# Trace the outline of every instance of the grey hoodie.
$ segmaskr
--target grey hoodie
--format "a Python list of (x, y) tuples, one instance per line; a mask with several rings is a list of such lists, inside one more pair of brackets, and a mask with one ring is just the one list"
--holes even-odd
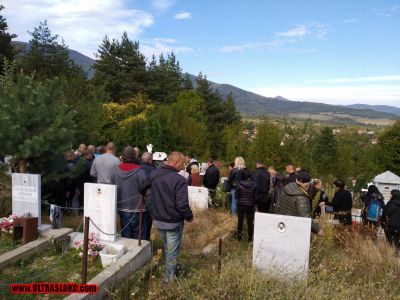
[[(286, 184), (280, 196), (277, 200), (276, 206), (274, 212), (276, 214), (296, 216), (300, 217), (311, 218), (311, 213), (310, 202), (307, 194), (298, 186), (296, 182), (293, 182)], [(314, 233), (318, 233), (319, 229), (319, 225), (312, 220), (311, 231)]]
[[(128, 171), (124, 171), (119, 167), (117, 167), (113, 175), (112, 180), (115, 185), (117, 185), (117, 206), (118, 210), (135, 211), (139, 211), (139, 207), (141, 198), (145, 193), (149, 186), (149, 179), (145, 172), (143, 168), (139, 167)], [(146, 206), (142, 209), (146, 211)]]

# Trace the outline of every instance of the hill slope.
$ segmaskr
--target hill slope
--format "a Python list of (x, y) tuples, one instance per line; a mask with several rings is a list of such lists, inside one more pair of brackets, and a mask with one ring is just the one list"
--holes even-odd
[[(210, 81), (211, 86), (218, 91), (225, 99), (231, 92), (238, 109), (243, 115), (252, 117), (267, 116), (291, 118), (308, 119), (338, 123), (379, 123), (381, 119), (390, 120), (397, 118), (400, 114), (400, 109), (388, 106), (372, 106), (360, 104), (349, 106), (341, 106), (310, 102), (290, 101), (280, 96), (273, 98), (265, 97), (239, 88), (228, 84), (220, 84)], [(84, 55), (74, 50), (69, 50), (69, 56), (76, 64), (82, 66), (90, 79), (94, 74), (92, 67), (95, 62), (95, 60)], [(29, 47), (29, 43), (19, 42), (13, 42), (16, 48), (24, 52)], [(194, 86), (196, 86), (196, 76), (188, 74)]]
[(354, 104), (350, 105), (347, 105), (347, 107), (357, 109), (368, 109), (380, 112), (394, 114), (398, 116), (400, 116), (400, 108), (391, 106), (383, 105), (376, 105), (358, 104)]

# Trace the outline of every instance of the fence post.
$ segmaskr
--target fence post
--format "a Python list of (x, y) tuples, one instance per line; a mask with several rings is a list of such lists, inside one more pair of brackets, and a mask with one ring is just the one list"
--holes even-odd
[(219, 238), (218, 260), (218, 271), (219, 275), (221, 273), (222, 263), (222, 238)]
[(143, 215), (142, 217), (143, 211), (143, 205), (144, 197), (141, 197), (140, 207), (139, 222), (139, 234), (138, 245), (141, 246), (142, 234), (142, 221)]
[(85, 217), (84, 228), (84, 242), (83, 249), (82, 268), (82, 284), (86, 284), (87, 280), (87, 262), (88, 256), (87, 258), (88, 252), (88, 243), (89, 227), (89, 223), (90, 217)]

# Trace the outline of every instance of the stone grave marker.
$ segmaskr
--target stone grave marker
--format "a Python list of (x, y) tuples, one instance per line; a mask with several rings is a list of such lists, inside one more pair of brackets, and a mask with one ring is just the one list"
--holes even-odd
[(42, 226), (41, 225), (41, 175), (36, 174), (14, 173), (12, 175), (12, 213), (20, 217), (27, 213), (30, 213), (32, 217), (38, 217), (38, 227)]
[(193, 209), (199, 209), (203, 210), (208, 208), (208, 204), (209, 198), (208, 189), (204, 187), (200, 187), (188, 186), (189, 202), (190, 207)]
[[(116, 234), (117, 195), (117, 190), (116, 185), (91, 183), (85, 183), (84, 188), (84, 216), (89, 216), (94, 223), (102, 230), (107, 233)], [(98, 239), (105, 241), (116, 241), (116, 235), (107, 235), (98, 230), (91, 222), (89, 228), (89, 233), (95, 232)]]
[(309, 257), (311, 226), (311, 219), (298, 217), (261, 213), (255, 213), (255, 223), (253, 247), (253, 266), (264, 271), (271, 273), (279, 277), (287, 279), (304, 279), (307, 277)]

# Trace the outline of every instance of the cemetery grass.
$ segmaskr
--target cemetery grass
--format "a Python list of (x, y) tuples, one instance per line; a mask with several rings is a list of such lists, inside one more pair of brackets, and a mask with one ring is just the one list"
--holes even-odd
[(0, 236), (0, 255), (1, 255), (16, 248), (20, 245), (20, 242), (13, 242), (12, 237), (12, 235), (3, 233)]
[[(252, 267), (252, 245), (245, 242), (239, 242), (233, 239), (224, 242), (222, 252), (222, 270), (218, 275), (218, 258), (217, 253), (206, 258), (193, 252), (189, 241), (183, 243), (180, 259), (182, 270), (179, 282), (164, 287), (162, 283), (163, 267), (163, 258), (160, 250), (156, 251), (152, 262), (144, 268), (126, 279), (124, 283), (108, 292), (109, 298), (116, 299), (294, 299), (400, 299), (400, 284), (398, 280), (400, 273), (399, 257), (395, 250), (383, 240), (377, 238), (373, 232), (357, 228), (350, 230), (339, 228), (334, 230), (330, 227), (325, 227), (326, 233), (324, 239), (313, 236), (311, 245), (309, 274), (307, 282), (290, 282), (278, 279), (267, 274), (259, 272)], [(161, 247), (161, 241), (155, 241), (155, 248)], [(200, 235), (202, 228), (196, 227)], [(184, 235), (184, 240), (189, 239)]]
[[(12, 283), (50, 282), (71, 282), (80, 283), (81, 279), (82, 258), (71, 251), (62, 254), (53, 246), (43, 253), (24, 259), (20, 259), (13, 264), (0, 271), (0, 299), (21, 299), (21, 295), (13, 295), (9, 294), (8, 285)], [(103, 270), (99, 257), (97, 260), (88, 260), (88, 278), (89, 280), (98, 274)], [(69, 296), (65, 294), (57, 295), (42, 295), (25, 295), (23, 299), (60, 299)]]

